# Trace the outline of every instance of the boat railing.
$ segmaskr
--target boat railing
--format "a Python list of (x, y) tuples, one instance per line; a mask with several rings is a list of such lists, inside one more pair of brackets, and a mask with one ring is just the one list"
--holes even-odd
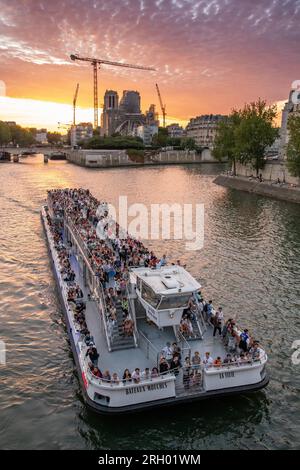
[(199, 305), (199, 301), (196, 295), (194, 294), (193, 296), (194, 298), (197, 310), (196, 319), (198, 326), (202, 336), (202, 339), (204, 334), (207, 329), (207, 326), (203, 315), (203, 311), (201, 309)]
[(128, 289), (128, 285), (126, 285), (126, 293), (128, 301), (128, 315), (131, 320), (132, 320), (134, 327), (133, 331), (133, 335), (135, 347), (138, 347), (138, 336), (139, 336), (137, 328), (137, 324), (134, 312), (133, 312), (130, 298), (130, 294)]
[(95, 381), (96, 385), (101, 385), (108, 386), (113, 388), (128, 387), (134, 387), (142, 384), (159, 382), (164, 379), (175, 379), (175, 374), (173, 370), (169, 370), (165, 372), (161, 373), (158, 372), (154, 375), (150, 372), (148, 377), (143, 377), (142, 374), (138, 380), (133, 379), (127, 380), (120, 378), (117, 381), (111, 378), (110, 380), (94, 375), (90, 369), (88, 360), (85, 356), (86, 352), (86, 348), (82, 348), (82, 354), (84, 354), (84, 359), (83, 363), (84, 367), (84, 371), (89, 380)]
[[(133, 331), (133, 338), (135, 347), (138, 347), (138, 333), (135, 315), (132, 309), (131, 303), (130, 300), (130, 294), (128, 288), (128, 283), (126, 283), (126, 296), (128, 300), (128, 317), (132, 322), (134, 326)], [(107, 236), (105, 240), (110, 249), (114, 252), (115, 251), (114, 247), (113, 247), (109, 237)]]
[(221, 370), (228, 369), (241, 369), (244, 367), (255, 366), (259, 364), (263, 364), (267, 359), (267, 355), (264, 350), (259, 358), (250, 358), (242, 361), (232, 360), (233, 361), (227, 363), (223, 362), (220, 364), (202, 364), (202, 367), (204, 367), (204, 371), (207, 372), (211, 371), (212, 372), (217, 372)]
[(151, 359), (156, 362), (155, 363), (157, 368), (159, 367), (159, 362), (161, 354), (161, 350), (160, 352), (156, 347), (144, 334), (141, 330), (138, 330), (139, 345), (140, 347), (146, 354), (147, 359)]
[(187, 341), (185, 337), (180, 330), (179, 326), (178, 325), (174, 325), (174, 330), (175, 336), (177, 340), (180, 344), (182, 355), (184, 355), (186, 357), (191, 357), (191, 347)]
[(93, 276), (94, 280), (94, 292), (97, 296), (96, 300), (100, 308), (99, 309), (101, 314), (104, 327), (105, 334), (107, 342), (108, 349), (110, 352), (112, 348), (111, 345), (111, 336), (108, 330), (108, 313), (102, 284), (100, 283), (99, 279), (95, 274), (93, 269), (90, 264), (91, 254), (88, 248), (82, 239), (77, 229), (74, 224), (69, 217), (65, 217), (69, 228), (73, 236), (76, 240), (80, 247), (84, 255), (85, 255), (86, 261)]
[[(112, 334), (109, 332), (108, 321), (109, 316), (105, 300), (105, 297), (103, 287), (101, 283), (95, 274), (91, 266), (89, 261), (92, 257), (91, 253), (85, 242), (81, 238), (80, 234), (74, 224), (69, 217), (66, 217), (68, 225), (72, 229), (73, 235), (86, 256), (87, 261), (94, 276), (96, 280), (96, 291), (100, 299), (102, 306), (103, 318), (106, 336), (109, 350), (113, 349), (112, 348), (111, 343), (112, 338)], [(131, 309), (130, 301), (128, 301), (129, 308), (128, 313), (129, 313), (129, 317), (132, 321), (134, 325), (134, 329), (133, 336), (135, 347), (139, 346), (138, 345), (136, 323), (134, 320), (134, 316)]]

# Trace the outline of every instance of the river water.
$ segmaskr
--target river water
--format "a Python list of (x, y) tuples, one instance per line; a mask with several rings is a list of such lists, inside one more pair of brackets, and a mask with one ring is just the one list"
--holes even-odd
[[(226, 189), (213, 184), (214, 175), (221, 169), (218, 165), (184, 166), (98, 170), (81, 168), (68, 163), (51, 161), (45, 166), (41, 156), (24, 158), (20, 164), (0, 164), (0, 339), (7, 344), (7, 366), (0, 365), (0, 448), (11, 449), (228, 449), (294, 449), (300, 447), (299, 422), (300, 365), (292, 365), (292, 342), (300, 337), (300, 206)], [(152, 241), (147, 244), (160, 255), (166, 253), (169, 258), (181, 260), (201, 283), (206, 297), (211, 297), (216, 305), (222, 305), (226, 315), (236, 315), (241, 326), (249, 327), (262, 342), (269, 356), (270, 383), (266, 389), (251, 394), (121, 417), (99, 417), (88, 411), (83, 403), (49, 260), (39, 212), (48, 188), (88, 187), (95, 196), (116, 204), (120, 195), (127, 195), (129, 202), (158, 203), (205, 203), (205, 243), (202, 251), (186, 251), (184, 243), (177, 241)]]

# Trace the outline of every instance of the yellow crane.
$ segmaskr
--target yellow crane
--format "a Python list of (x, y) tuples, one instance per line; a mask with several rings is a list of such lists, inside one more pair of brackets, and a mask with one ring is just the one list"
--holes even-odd
[(163, 117), (163, 126), (165, 129), (166, 121), (166, 105), (163, 105), (163, 104), (159, 88), (157, 82), (156, 84), (157, 94), (158, 94), (160, 105)]
[(70, 55), (71, 60), (76, 61), (76, 60), (89, 62), (93, 66), (94, 88), (94, 127), (97, 128), (98, 126), (98, 83), (97, 70), (103, 65), (110, 65), (114, 66), (131, 68), (135, 69), (146, 70), (154, 71), (155, 69), (151, 67), (146, 67), (138, 65), (133, 65), (131, 64), (112, 61), (87, 57), (81, 57), (75, 53)]

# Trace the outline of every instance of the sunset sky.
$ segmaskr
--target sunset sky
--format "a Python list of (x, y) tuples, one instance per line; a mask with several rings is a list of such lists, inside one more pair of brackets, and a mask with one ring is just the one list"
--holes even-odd
[[(170, 121), (186, 122), (190, 117), (206, 113), (228, 113), (232, 107), (242, 106), (245, 102), (262, 97), (271, 103), (286, 100), (292, 81), (300, 78), (299, 50), (300, 38), (300, 0), (65, 0), (0, 0), (0, 80), (6, 85), (6, 96), (0, 96), (0, 120), (14, 120), (23, 125), (56, 128), (58, 122), (70, 122), (72, 118), (72, 99), (77, 81), (80, 85), (78, 100), (78, 120), (93, 121), (92, 69), (89, 64), (72, 62), (69, 58), (70, 53), (155, 67), (157, 73), (104, 66), (99, 73), (99, 104), (103, 103), (103, 94), (107, 88), (116, 89), (121, 96), (123, 89), (135, 89), (141, 92), (143, 111), (152, 103), (159, 105), (154, 83), (159, 83)], [(0, 87), (0, 95), (5, 95), (3, 83)]]

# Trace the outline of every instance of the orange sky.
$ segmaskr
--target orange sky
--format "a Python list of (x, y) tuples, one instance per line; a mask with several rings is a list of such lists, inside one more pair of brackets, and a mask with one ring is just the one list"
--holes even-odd
[[(142, 71), (104, 66), (99, 73), (99, 105), (103, 100), (103, 94), (107, 88), (116, 89), (121, 96), (124, 89), (135, 89), (141, 92), (143, 112), (152, 102), (159, 106), (155, 86), (158, 81), (170, 121), (178, 121), (185, 124), (189, 118), (206, 113), (229, 113), (232, 107), (240, 107), (246, 102), (262, 97), (270, 103), (286, 100), (292, 81), (298, 78), (299, 60), (298, 56), (300, 8), (296, 0), (286, 0), (285, 5), (279, 0), (178, 0), (85, 0), (84, 4), (78, 0), (39, 0), (0, 0), (0, 78), (6, 85), (6, 99), (0, 98), (0, 119), (16, 121), (24, 125), (45, 126), (52, 129), (56, 127), (58, 122), (70, 122), (72, 118), (71, 105), (76, 83), (80, 83), (78, 102), (78, 120), (93, 120), (92, 71), (88, 64), (72, 62), (68, 57), (71, 53), (156, 67), (156, 72)], [(4, 93), (0, 85), (0, 95)]]

